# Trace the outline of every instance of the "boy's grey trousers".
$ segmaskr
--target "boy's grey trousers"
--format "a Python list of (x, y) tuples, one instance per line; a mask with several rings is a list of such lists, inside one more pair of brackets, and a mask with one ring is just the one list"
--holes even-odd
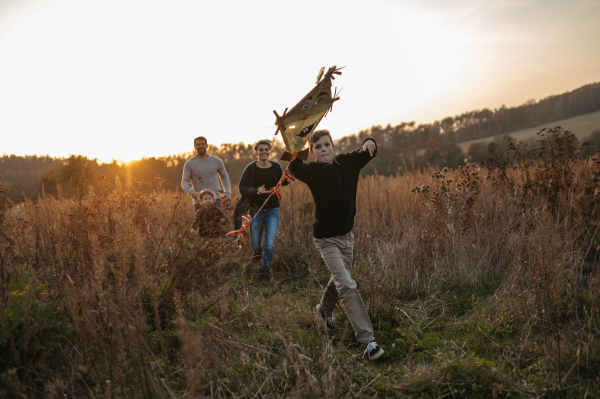
[(326, 316), (330, 317), (338, 300), (341, 299), (354, 329), (358, 341), (364, 345), (374, 340), (373, 329), (367, 310), (357, 288), (357, 284), (351, 277), (350, 272), (352, 267), (354, 236), (351, 231), (347, 235), (321, 239), (313, 238), (314, 243), (332, 274), (320, 303), (320, 309)]

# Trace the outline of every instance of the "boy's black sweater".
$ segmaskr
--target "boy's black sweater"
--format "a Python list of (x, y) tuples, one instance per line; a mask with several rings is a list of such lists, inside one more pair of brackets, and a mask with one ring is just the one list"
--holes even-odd
[[(298, 159), (293, 160), (289, 166), (295, 177), (307, 184), (313, 196), (315, 205), (315, 221), (313, 225), (313, 237), (318, 238), (328, 238), (347, 234), (352, 230), (356, 211), (356, 199), (357, 187), (360, 171), (376, 154), (371, 157), (367, 150), (361, 153), (357, 151), (336, 156), (333, 163), (326, 165), (316, 162), (306, 164)], [(363, 143), (370, 139), (376, 144), (374, 139), (368, 137)]]

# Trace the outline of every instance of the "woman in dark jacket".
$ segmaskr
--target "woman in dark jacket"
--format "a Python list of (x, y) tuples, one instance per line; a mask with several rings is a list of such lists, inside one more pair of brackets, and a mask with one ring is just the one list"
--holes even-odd
[[(254, 144), (255, 153), (259, 159), (247, 165), (243, 172), (239, 185), (239, 189), (242, 199), (249, 198), (250, 214), (253, 219), (250, 228), (250, 237), (254, 253), (253, 260), (257, 262), (262, 259), (261, 275), (265, 278), (269, 278), (270, 268), (273, 258), (275, 238), (278, 230), (280, 216), (279, 207), (279, 198), (275, 195), (270, 195), (266, 192), (277, 185), (283, 174), (283, 170), (279, 163), (269, 160), (272, 143), (268, 140), (261, 140)], [(264, 252), (261, 244), (264, 231)], [(290, 180), (286, 178), (282, 185), (287, 185)]]

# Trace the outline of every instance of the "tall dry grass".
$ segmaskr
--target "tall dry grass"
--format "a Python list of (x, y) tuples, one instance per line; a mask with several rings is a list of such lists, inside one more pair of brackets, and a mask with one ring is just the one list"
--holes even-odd
[(283, 189), (280, 230), (276, 244), (275, 281), (269, 288), (257, 285), (250, 274), (248, 239), (201, 239), (189, 233), (193, 212), (189, 198), (161, 190), (159, 177), (152, 182), (134, 181), (129, 187), (102, 177), (97, 191), (82, 185), (71, 193), (3, 207), (0, 213), (1, 318), (0, 361), (0, 396), (49, 397), (168, 397), (407, 396), (527, 396), (555, 388), (556, 392), (598, 393), (597, 372), (600, 367), (598, 301), (599, 297), (598, 250), (600, 160), (579, 152), (568, 132), (543, 132), (534, 157), (512, 142), (509, 154), (497, 154), (484, 165), (469, 163), (455, 171), (429, 169), (395, 177), (373, 176), (360, 179), (357, 201), (355, 265), (353, 271), (374, 323), (377, 338), (389, 354), (381, 364), (365, 367), (342, 307), (336, 315), (341, 330), (332, 337), (323, 336), (312, 313), (329, 274), (312, 245), (313, 204), (309, 191), (299, 181)]

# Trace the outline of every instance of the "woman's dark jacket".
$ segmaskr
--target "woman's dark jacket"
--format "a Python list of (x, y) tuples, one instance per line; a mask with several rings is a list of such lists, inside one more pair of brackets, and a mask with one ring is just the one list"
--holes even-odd
[[(283, 174), (283, 170), (280, 164), (274, 161), (268, 161), (272, 164), (271, 168), (261, 169), (256, 166), (256, 160), (247, 165), (243, 172), (239, 185), (239, 191), (242, 197), (240, 201), (257, 206), (261, 205), (269, 194), (259, 194), (258, 189), (261, 185), (257, 178), (257, 174), (266, 173), (272, 168), (274, 168), (274, 177), (276, 177), (271, 186), (265, 185), (265, 188), (268, 190), (274, 187), (281, 178)], [(268, 201), (273, 205), (270, 207), (279, 207), (279, 199), (273, 194)], [(284, 180), (283, 184), (284, 186), (288, 184), (287, 180)]]
[[(236, 205), (234, 211), (234, 228), (237, 229), (241, 228), (242, 224), (241, 216), (245, 214), (251, 206), (253, 202), (259, 202), (261, 194), (258, 193), (258, 189), (262, 184), (255, 185), (254, 180), (255, 170), (260, 168), (256, 167), (256, 160), (247, 165), (242, 174), (239, 185), (239, 191), (241, 196)], [(283, 174), (283, 171), (280, 164), (274, 161), (270, 161), (276, 173), (277, 179), (280, 179)], [(277, 199), (277, 207), (280, 206), (276, 196), (271, 196)], [(289, 183), (285, 180), (282, 185), (286, 185)], [(269, 187), (266, 189), (270, 189), (273, 187)], [(276, 181), (273, 186), (277, 184)]]

